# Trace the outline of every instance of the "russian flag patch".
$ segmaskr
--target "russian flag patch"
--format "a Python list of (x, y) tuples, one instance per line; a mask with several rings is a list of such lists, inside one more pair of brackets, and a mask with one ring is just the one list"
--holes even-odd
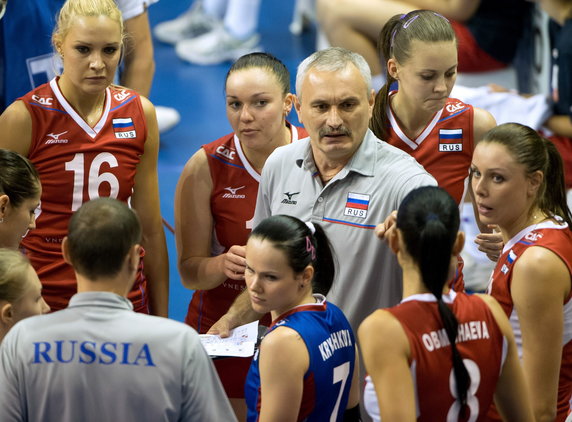
[(349, 216), (361, 218), (365, 219), (366, 218), (369, 205), (370, 195), (349, 192), (348, 195), (344, 212), (344, 216)]
[(136, 137), (136, 133), (135, 129), (134, 124), (131, 118), (114, 118), (112, 121), (113, 130), (116, 138), (123, 139), (131, 139)]
[(516, 260), (517, 256), (513, 251), (514, 250), (510, 250), (507, 258), (507, 262), (510, 264), (511, 264)]
[(463, 129), (439, 129), (439, 152), (461, 152), (463, 149)]

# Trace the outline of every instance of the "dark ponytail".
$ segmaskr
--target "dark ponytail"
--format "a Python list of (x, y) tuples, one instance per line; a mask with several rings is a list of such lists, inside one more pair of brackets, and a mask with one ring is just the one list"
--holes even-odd
[(378, 38), (378, 54), (385, 65), (386, 83), (376, 95), (374, 107), (369, 127), (377, 137), (383, 140), (388, 138), (389, 120), (387, 114), (389, 103), (389, 91), (392, 84), (397, 81), (389, 73), (386, 65), (389, 59), (393, 58), (403, 65), (411, 56), (411, 41), (418, 40), (424, 42), (433, 42), (452, 41), (456, 40), (455, 32), (447, 19), (438, 13), (428, 10), (415, 10), (406, 14), (393, 16), (383, 27)]
[(566, 201), (566, 192), (564, 176), (564, 168), (561, 156), (552, 142), (540, 136), (536, 131), (529, 127), (518, 123), (506, 123), (489, 130), (484, 136), (482, 142), (496, 143), (505, 146), (516, 162), (524, 166), (527, 175), (541, 170), (544, 176), (542, 184), (537, 195), (537, 205), (544, 214), (550, 217), (561, 216), (572, 231), (572, 216)]
[[(390, 75), (385, 65), (386, 82), (376, 95), (372, 115), (369, 126), (375, 135), (380, 139), (384, 140), (388, 138), (388, 134), (389, 120), (387, 114), (387, 110), (389, 103), (389, 88), (396, 80)], [(391, 39), (393, 34), (403, 15), (395, 15), (385, 24), (380, 33), (378, 41), (378, 53), (382, 61), (387, 65), (387, 61), (391, 56)]]
[(424, 285), (437, 298), (438, 310), (451, 346), (453, 365), (457, 389), (457, 397), (461, 404), (461, 409), (465, 408), (468, 389), (470, 385), (470, 378), (461, 356), (456, 346), (456, 340), (458, 332), (458, 322), (453, 312), (443, 301), (442, 296), (443, 290), (448, 278), (453, 247), (456, 240), (460, 222), (458, 206), (451, 196), (441, 188), (428, 186), (413, 190), (406, 196), (399, 208), (397, 219), (397, 227), (403, 235), (405, 246), (409, 254), (419, 267)]
[(286, 255), (290, 266), (295, 273), (301, 273), (308, 265), (312, 265), (314, 269), (314, 276), (312, 282), (313, 292), (326, 295), (332, 286), (335, 273), (335, 261), (331, 246), (325, 233), (321, 226), (311, 223), (307, 224), (292, 216), (276, 215), (267, 218), (254, 228), (250, 236), (263, 240), (267, 240), (273, 243), (274, 247), (283, 251)]

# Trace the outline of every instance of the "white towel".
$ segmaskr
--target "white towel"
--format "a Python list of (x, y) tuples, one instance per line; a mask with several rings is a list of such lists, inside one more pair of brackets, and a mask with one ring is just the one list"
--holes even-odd
[(450, 97), (457, 98), (464, 102), (489, 111), (494, 117), (499, 125), (503, 123), (512, 122), (516, 122), (529, 126), (535, 130), (539, 129), (552, 113), (549, 101), (546, 97), (540, 94), (525, 98), (512, 91), (508, 92), (493, 92), (490, 87), (486, 86), (473, 88), (457, 85), (453, 89)]

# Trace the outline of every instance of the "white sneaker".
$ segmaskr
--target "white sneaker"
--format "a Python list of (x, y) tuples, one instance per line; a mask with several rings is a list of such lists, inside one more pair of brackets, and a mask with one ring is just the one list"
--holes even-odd
[(196, 38), (179, 41), (176, 45), (176, 54), (182, 59), (195, 64), (204, 65), (212, 65), (221, 63), (227, 61), (234, 61), (243, 55), (262, 50), (259, 44), (260, 36), (256, 33), (245, 40), (240, 40), (235, 38), (226, 30), (222, 24), (219, 24), (211, 31)]
[(156, 115), (157, 119), (159, 132), (162, 133), (167, 131), (171, 129), (175, 126), (180, 122), (180, 116), (179, 112), (175, 109), (170, 107), (159, 106), (155, 106)]
[(153, 30), (155, 37), (159, 40), (166, 43), (175, 44), (183, 39), (194, 38), (212, 30), (217, 23), (216, 19), (205, 14), (201, 5), (201, 1), (197, 0), (193, 4), (187, 11), (175, 19), (157, 24)]

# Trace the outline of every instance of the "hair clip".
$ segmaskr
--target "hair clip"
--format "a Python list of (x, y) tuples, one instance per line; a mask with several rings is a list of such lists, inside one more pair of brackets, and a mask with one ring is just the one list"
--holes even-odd
[(311, 254), (311, 255), (313, 262), (316, 258), (316, 253), (315, 248), (309, 236), (306, 236), (306, 251)]
[(316, 230), (316, 229), (313, 223), (309, 221), (305, 223), (310, 230), (312, 234), (314, 234)]
[(415, 15), (409, 19), (403, 24), (403, 28), (405, 29), (415, 20), (419, 17), (419, 15)]
[(427, 214), (426, 218), (426, 222), (431, 221), (438, 221), (440, 220), (438, 216), (435, 213), (431, 212)]

